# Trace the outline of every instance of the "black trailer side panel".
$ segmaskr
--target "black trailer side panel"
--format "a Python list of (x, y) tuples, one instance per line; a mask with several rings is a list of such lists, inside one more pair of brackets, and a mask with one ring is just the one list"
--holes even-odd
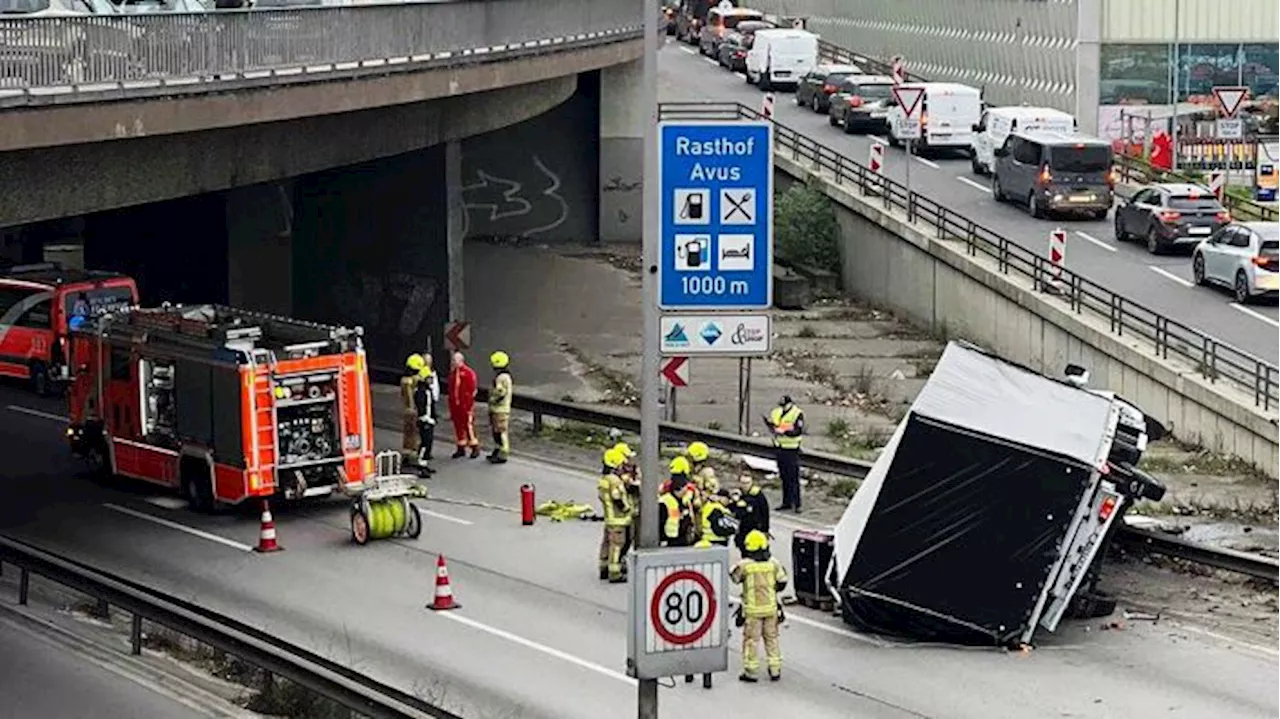
[(174, 373), (176, 417), (176, 433), (183, 441), (192, 442), (206, 447), (211, 446), (213, 437), (211, 374), (213, 368), (208, 364), (185, 359), (176, 359)]
[(841, 588), (844, 620), (862, 630), (923, 640), (975, 644), (1005, 644), (1017, 638), (1028, 623), (1038, 597), (1058, 557), (1058, 548), (1088, 484), (1090, 472), (1078, 462), (1001, 441), (915, 415), (910, 417)]
[(228, 367), (214, 367), (211, 377), (212, 409), (212, 444), (217, 462), (244, 469), (245, 464), (242, 426), (241, 391), (240, 385), (241, 377), (238, 368)]

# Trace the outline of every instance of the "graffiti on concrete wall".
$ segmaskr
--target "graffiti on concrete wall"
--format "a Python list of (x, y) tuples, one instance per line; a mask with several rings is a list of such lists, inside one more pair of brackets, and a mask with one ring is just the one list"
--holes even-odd
[(639, 178), (632, 180), (625, 179), (621, 176), (615, 175), (607, 178), (601, 187), (602, 202), (616, 205), (616, 220), (619, 225), (625, 225), (634, 220), (638, 222), (640, 217), (632, 217), (633, 211), (627, 210), (638, 202), (643, 191), (643, 181)]
[(569, 204), (560, 193), (563, 181), (537, 154), (529, 157), (529, 167), (517, 167), (502, 169), (476, 169), (469, 181), (463, 183), (462, 194), (465, 210), (464, 236), (534, 237), (561, 227), (569, 218)]

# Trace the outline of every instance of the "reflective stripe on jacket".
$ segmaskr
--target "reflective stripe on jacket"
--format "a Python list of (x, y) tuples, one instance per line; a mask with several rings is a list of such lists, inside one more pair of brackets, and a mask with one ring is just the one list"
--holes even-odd
[(511, 412), (513, 382), (510, 373), (505, 371), (500, 371), (494, 377), (488, 403), (489, 411), (500, 414), (507, 414)]
[(710, 544), (727, 544), (732, 535), (729, 533), (721, 534), (717, 532), (717, 527), (728, 529), (724, 524), (725, 516), (717, 516), (717, 512), (726, 516), (727, 511), (721, 503), (709, 498), (703, 505), (700, 513), (701, 525), (701, 541)]
[(770, 418), (775, 428), (782, 431), (774, 435), (775, 444), (782, 449), (797, 449), (801, 447), (802, 441), (802, 436), (789, 436), (784, 433), (792, 430), (803, 415), (802, 410), (797, 406), (793, 406), (784, 414), (781, 407), (776, 407), (772, 412)]
[(734, 581), (743, 585), (742, 598), (744, 615), (754, 618), (776, 616), (778, 609), (777, 593), (786, 585), (787, 575), (783, 567), (773, 557), (765, 560), (744, 559), (734, 566), (730, 576)]
[(632, 506), (629, 495), (622, 480), (615, 474), (610, 473), (602, 476), (597, 485), (598, 495), (602, 506), (604, 521), (607, 526), (626, 526), (630, 524), (632, 519)]
[(681, 538), (681, 518), (683, 509), (679, 500), (668, 492), (660, 495), (658, 499), (660, 506), (660, 528), (661, 538), (669, 542), (678, 542)]

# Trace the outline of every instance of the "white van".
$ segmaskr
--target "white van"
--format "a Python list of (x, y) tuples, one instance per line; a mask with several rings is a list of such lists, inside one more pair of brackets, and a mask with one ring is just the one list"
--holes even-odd
[(974, 127), (975, 135), (971, 150), (972, 171), (978, 175), (989, 175), (994, 165), (994, 150), (1002, 146), (1009, 135), (1016, 131), (1044, 131), (1071, 133), (1077, 129), (1077, 120), (1070, 114), (1056, 109), (1019, 106), (988, 108)]
[(746, 56), (746, 78), (748, 83), (757, 85), (763, 90), (769, 90), (777, 86), (794, 86), (818, 64), (818, 35), (804, 30), (790, 29), (763, 29), (755, 32), (752, 45)]
[[(907, 83), (900, 87), (922, 88), (924, 92), (918, 107), (916, 116), (921, 124), (921, 137), (913, 141), (916, 148), (923, 149), (962, 149), (968, 151), (972, 145), (974, 134), (973, 127), (979, 122), (982, 112), (981, 90), (973, 87), (952, 83), (929, 83)], [(890, 105), (887, 118), (889, 126), (889, 140), (891, 145), (898, 146), (905, 141), (904, 131), (906, 116), (904, 108), (898, 105), (895, 99)]]

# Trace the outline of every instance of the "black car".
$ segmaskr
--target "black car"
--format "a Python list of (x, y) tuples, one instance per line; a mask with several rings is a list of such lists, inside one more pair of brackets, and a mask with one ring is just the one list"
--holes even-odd
[(857, 66), (838, 64), (822, 64), (817, 66), (800, 80), (794, 94), (795, 103), (799, 106), (808, 106), (815, 112), (826, 112), (830, 104), (830, 96), (835, 93), (840, 83), (849, 76), (860, 74), (861, 70)]
[(845, 133), (887, 131), (887, 117), (888, 107), (893, 98), (892, 91), (894, 83), (892, 77), (869, 75), (854, 75), (845, 78), (829, 100), (829, 124), (843, 128)]
[(718, 63), (723, 67), (735, 72), (745, 72), (745, 57), (750, 47), (750, 39), (737, 33), (730, 33), (720, 44), (717, 56)]
[(1231, 221), (1229, 213), (1208, 189), (1197, 185), (1178, 183), (1147, 185), (1136, 192), (1129, 201), (1116, 208), (1114, 221), (1115, 227), (1114, 235), (1117, 241), (1140, 239), (1144, 241), (1149, 252), (1155, 254), (1182, 246), (1195, 246)]

